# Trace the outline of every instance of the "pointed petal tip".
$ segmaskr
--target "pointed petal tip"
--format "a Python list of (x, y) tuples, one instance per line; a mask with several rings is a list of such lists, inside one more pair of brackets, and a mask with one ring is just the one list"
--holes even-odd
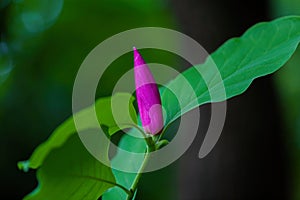
[(134, 46), (133, 48), (134, 58), (135, 58), (140, 56), (140, 54), (137, 48)]
[(139, 65), (144, 65), (145, 63), (145, 62), (139, 52), (136, 47), (133, 47), (134, 59), (134, 67), (141, 66)]

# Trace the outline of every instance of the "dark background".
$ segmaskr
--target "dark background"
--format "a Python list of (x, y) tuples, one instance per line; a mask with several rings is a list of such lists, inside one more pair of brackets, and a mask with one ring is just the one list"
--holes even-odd
[[(278, 16), (300, 13), (300, 3), (294, 0), (255, 1), (219, 0), (158, 0), (128, 1), (122, 0), (104, 1), (56, 0), (51, 1), (41, 0), (15, 1), (1, 0), (0, 5), (1, 10), (0, 17), (1, 38), (0, 53), (0, 88), (1, 166), (1, 199), (20, 199), (35, 188), (37, 184), (34, 171), (23, 173), (17, 169), (17, 162), (28, 158), (36, 146), (45, 140), (58, 125), (71, 114), (71, 98), (73, 82), (77, 71), (86, 55), (100, 42), (112, 35), (131, 28), (146, 26), (159, 26), (171, 28), (183, 32), (198, 41), (208, 52), (212, 52), (229, 38), (239, 36), (248, 28), (258, 22), (270, 20)], [(192, 146), (183, 157), (167, 168), (143, 176), (137, 199), (289, 199), (300, 199), (300, 164), (298, 160), (300, 149), (300, 106), (298, 101), (300, 97), (299, 80), (299, 51), (289, 63), (276, 74), (256, 80), (246, 93), (228, 101), (228, 109), (226, 123), (220, 139), (211, 153), (203, 159), (199, 160), (197, 155), (207, 127), (210, 111), (210, 105), (201, 106), (201, 129)], [(108, 95), (119, 75), (124, 72), (113, 68), (103, 80), (104, 88), (98, 93), (98, 97)], [(175, 64), (172, 57), (156, 53), (156, 62), (170, 64), (180, 70), (189, 67)], [(149, 53), (148, 59), (152, 59)], [(128, 58), (128, 62), (133, 62)]]

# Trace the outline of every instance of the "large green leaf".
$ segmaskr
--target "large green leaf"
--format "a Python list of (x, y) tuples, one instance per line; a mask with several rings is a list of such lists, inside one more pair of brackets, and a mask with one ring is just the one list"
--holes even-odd
[[(254, 26), (247, 31), (239, 38), (230, 39), (208, 58), (206, 63), (192, 67), (184, 72), (168, 84), (165, 86), (173, 91), (161, 88), (162, 101), (167, 114), (166, 125), (170, 124), (181, 115), (196, 107), (209, 102), (219, 102), (243, 93), (255, 78), (272, 73), (279, 69), (291, 56), (297, 47), (300, 40), (300, 17), (295, 16), (281, 18), (270, 22), (260, 23)], [(126, 193), (115, 186), (104, 193), (104, 200), (126, 199)], [(130, 186), (136, 174), (114, 171), (115, 176), (118, 182), (127, 186)], [(122, 147), (129, 147), (138, 143), (134, 151), (145, 151), (145, 145), (137, 139), (130, 139), (127, 135), (122, 138), (121, 143)], [(123, 153), (119, 152), (113, 160), (111, 164), (122, 162), (126, 165), (136, 168), (136, 163), (141, 161), (132, 160), (129, 158), (124, 158)], [(223, 81), (219, 82), (212, 68), (215, 63)], [(196, 96), (188, 94), (191, 86)], [(209, 83), (210, 93), (206, 83)], [(177, 102), (181, 101), (181, 108)], [(225, 94), (222, 93), (222, 89), (225, 89)], [(188, 81), (184, 83), (183, 78)], [(213, 96), (210, 92), (213, 92)]]
[[(136, 122), (136, 115), (131, 94), (123, 93), (119, 93), (111, 97), (101, 98), (96, 101), (95, 105), (87, 108), (77, 113), (72, 117), (67, 120), (54, 131), (50, 138), (36, 149), (29, 160), (18, 163), (19, 168), (28, 172), (29, 168), (38, 169), (38, 177), (40, 186), (31, 194), (26, 198), (31, 199), (68, 199), (70, 195), (74, 199), (82, 199), (83, 196), (88, 195), (83, 199), (94, 199), (102, 194), (105, 190), (114, 185), (115, 180), (110, 168), (104, 165), (91, 156), (83, 146), (78, 137), (77, 130), (84, 134), (88, 134), (102, 159), (100, 160), (106, 160), (108, 164), (108, 152), (109, 144), (107, 140), (102, 139), (105, 135), (99, 133), (99, 123), (104, 126), (108, 127), (109, 133), (112, 134), (120, 129), (130, 127), (131, 119)], [(91, 118), (95, 108), (99, 122), (95, 121)], [(80, 120), (79, 126), (75, 127), (74, 118), (76, 116), (76, 121)], [(58, 197), (59, 191), (64, 190), (64, 196)], [(113, 108), (122, 112), (112, 112), (112, 101), (113, 103)], [(118, 122), (122, 125), (117, 125), (114, 119), (118, 119)]]
[[(189, 83), (182, 82), (182, 77), (176, 78), (166, 86), (174, 90), (173, 91), (167, 90), (162, 90), (162, 101), (167, 114), (166, 124), (170, 123), (183, 114), (196, 107), (209, 102), (219, 102), (243, 93), (250, 85), (254, 79), (274, 72), (284, 65), (295, 51), (300, 41), (300, 16), (290, 16), (277, 19), (273, 21), (269, 22), (258, 23), (245, 32), (240, 38), (234, 38), (229, 40), (213, 53), (209, 59), (203, 64), (195, 66), (187, 70), (182, 74)], [(213, 65), (213, 60), (221, 76), (222, 81), (217, 80), (217, 75), (213, 70)], [(191, 86), (196, 95), (186, 95)], [(181, 101), (182, 106), (180, 109), (176, 96)], [(203, 77), (205, 78), (211, 90), (210, 93)], [(226, 93), (222, 93), (223, 83)]]

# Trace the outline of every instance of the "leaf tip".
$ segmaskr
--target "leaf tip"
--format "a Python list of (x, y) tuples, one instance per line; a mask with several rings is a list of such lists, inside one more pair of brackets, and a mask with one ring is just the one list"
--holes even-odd
[(30, 163), (27, 159), (26, 161), (19, 161), (17, 164), (19, 170), (23, 170), (24, 172), (28, 172), (30, 168)]

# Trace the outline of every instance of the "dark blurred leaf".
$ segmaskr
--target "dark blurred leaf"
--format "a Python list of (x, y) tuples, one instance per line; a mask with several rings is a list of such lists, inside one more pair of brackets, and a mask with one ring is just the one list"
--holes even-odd
[(2, 83), (6, 80), (13, 68), (13, 62), (7, 46), (7, 43), (4, 42), (0, 42), (0, 91), (1, 89)]

